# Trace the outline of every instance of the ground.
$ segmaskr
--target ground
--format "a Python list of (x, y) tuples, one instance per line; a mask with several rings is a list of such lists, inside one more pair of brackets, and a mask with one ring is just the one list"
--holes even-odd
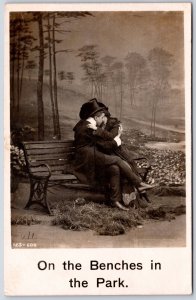
[[(29, 185), (26, 181), (19, 184), (18, 188), (12, 196), (12, 228), (12, 246), (26, 248), (30, 247), (43, 248), (84, 248), (99, 247), (103, 248), (110, 247), (182, 247), (186, 246), (186, 215), (182, 214), (178, 216), (173, 214), (168, 217), (161, 218), (160, 214), (158, 218), (145, 218), (139, 221), (137, 225), (132, 227), (123, 234), (115, 236), (100, 235), (94, 230), (66, 230), (60, 225), (54, 225), (54, 220), (57, 216), (50, 216), (39, 209), (33, 209), (25, 210), (24, 207), (27, 202), (29, 193)], [(52, 188), (48, 194), (49, 201), (56, 203), (60, 201), (66, 204), (67, 201), (73, 201), (80, 196), (88, 200), (90, 204), (99, 202), (103, 200), (103, 196), (97, 194), (92, 196), (89, 192), (74, 192), (63, 187)], [(185, 206), (185, 198), (181, 196), (158, 196), (151, 193), (150, 198), (152, 202), (147, 209), (157, 211), (159, 207), (164, 207), (170, 210)], [(112, 210), (118, 210), (114, 208)]]

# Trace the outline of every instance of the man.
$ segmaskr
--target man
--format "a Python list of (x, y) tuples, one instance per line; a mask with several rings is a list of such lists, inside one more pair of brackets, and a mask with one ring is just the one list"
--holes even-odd
[(152, 187), (151, 186), (142, 182), (140, 178), (135, 174), (127, 163), (118, 156), (104, 154), (111, 148), (116, 149), (120, 146), (121, 142), (120, 137), (121, 132), (114, 138), (105, 143), (98, 137), (94, 133), (94, 129), (87, 127), (91, 125), (97, 128), (103, 123), (105, 115), (103, 109), (98, 104), (96, 100), (90, 101), (83, 105), (87, 119), (79, 121), (74, 128), (75, 136), (76, 158), (74, 163), (75, 173), (79, 180), (84, 183), (88, 183), (96, 185), (97, 182), (103, 184), (106, 180), (109, 185), (110, 200), (113, 205), (123, 210), (128, 210), (120, 203), (122, 199), (121, 186), (121, 176), (126, 177), (130, 183), (137, 187), (141, 191)]

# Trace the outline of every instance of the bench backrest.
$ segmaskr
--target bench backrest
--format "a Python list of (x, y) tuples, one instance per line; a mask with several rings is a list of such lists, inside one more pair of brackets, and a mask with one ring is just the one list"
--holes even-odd
[(41, 141), (23, 142), (23, 146), (28, 170), (32, 172), (31, 173), (40, 171), (41, 172), (47, 172), (47, 170), (40, 166), (40, 170), (35, 166), (41, 164), (47, 164), (52, 172), (53, 173), (61, 173), (65, 168), (65, 166), (70, 164), (70, 162), (73, 158), (75, 152), (75, 148), (72, 140), (64, 140), (60, 141)]

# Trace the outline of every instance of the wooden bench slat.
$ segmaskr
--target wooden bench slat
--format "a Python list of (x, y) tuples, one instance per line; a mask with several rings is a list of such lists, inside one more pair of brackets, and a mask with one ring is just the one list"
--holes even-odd
[[(36, 173), (43, 172), (48, 173), (47, 169), (45, 168), (47, 167), (30, 167), (31, 174), (32, 173)], [(51, 171), (52, 172), (57, 171), (61, 171), (61, 172), (65, 169), (65, 165), (55, 165), (53, 166), (49, 166)]]
[[(62, 181), (62, 184), (64, 181), (64, 183), (72, 181), (78, 182), (77, 178), (74, 175), (70, 174), (54, 173), (49, 179), (50, 182), (55, 181)], [(41, 177), (42, 176), (46, 176), (46, 172), (38, 172), (36, 173), (35, 171), (34, 175), (37, 176)]]
[(55, 160), (64, 160), (71, 159), (73, 157), (74, 153), (66, 153), (58, 154), (60, 153), (46, 154), (39, 154), (41, 153), (38, 154), (28, 155), (28, 161), (34, 161)]
[(43, 144), (39, 143), (27, 144), (24, 143), (25, 147), (27, 150), (34, 149), (48, 149), (65, 148), (69, 148), (74, 146), (73, 143), (74, 142), (63, 142), (61, 143), (41, 143)]
[(74, 175), (70, 174), (53, 174), (49, 179), (49, 181), (61, 181), (59, 180), (66, 181), (73, 180), (77, 180), (77, 179)]
[(74, 189), (85, 190), (89, 190), (93, 191), (94, 189), (95, 188), (91, 186), (86, 184), (76, 183), (71, 183), (67, 182), (69, 183), (63, 183), (62, 185), (67, 188)]
[[(46, 177), (48, 174), (49, 173), (44, 170), (38, 172), (34, 171), (33, 174), (34, 178), (36, 176), (42, 177)], [(56, 174), (62, 174), (62, 171), (60, 171)]]
[(70, 164), (70, 160), (66, 159), (60, 159), (62, 160), (58, 159), (54, 160), (52, 159), (38, 160), (40, 159), (34, 160), (36, 159), (31, 159), (30, 161), (29, 159), (30, 167), (30, 168), (35, 167), (41, 163), (47, 164), (49, 166), (60, 165), (58, 166), (63, 165), (65, 165), (63, 166)]
[(74, 148), (54, 148), (52, 149), (37, 149), (27, 150), (26, 153), (28, 156), (32, 155), (36, 155), (38, 154), (43, 155), (56, 154), (60, 154), (62, 157), (64, 153), (65, 155), (70, 153), (74, 153)]
[(74, 141), (70, 139), (70, 140), (68, 139), (66, 140), (52, 140), (36, 141), (29, 141), (23, 142), (24, 145), (39, 144), (44, 144), (46, 143), (51, 144), (49, 143), (54, 144), (57, 143), (55, 144), (68, 143), (73, 143)]

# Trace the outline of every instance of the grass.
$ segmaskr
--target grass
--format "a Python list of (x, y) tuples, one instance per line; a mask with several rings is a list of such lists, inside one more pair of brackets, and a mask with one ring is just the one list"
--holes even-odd
[(187, 213), (186, 212), (186, 208), (185, 205), (181, 205), (173, 208), (165, 205), (166, 206), (162, 205), (164, 206), (161, 206), (156, 209), (151, 209), (147, 211), (147, 215), (150, 219), (163, 220), (167, 219), (169, 221), (176, 218), (174, 217), (176, 216)]
[(160, 196), (178, 196), (185, 197), (186, 195), (186, 191), (185, 186), (159, 186), (155, 188), (152, 193), (155, 195)]
[(76, 201), (63, 203), (65, 202), (60, 201), (54, 210), (54, 214), (55, 216), (52, 222), (53, 225), (57, 226), (61, 226), (63, 229), (68, 230), (80, 231), (85, 230), (91, 230), (95, 231), (98, 235), (107, 235), (111, 236), (120, 235), (125, 233), (132, 228), (143, 224), (146, 220), (150, 219), (161, 220), (165, 220), (169, 221), (175, 218), (176, 215), (185, 214), (185, 206), (183, 205), (173, 208), (165, 206), (160, 207), (155, 209), (150, 208), (144, 209), (139, 208), (139, 209), (130, 208), (129, 211), (122, 211), (116, 208), (113, 208), (106, 205), (92, 202), (86, 202), (84, 201), (82, 205), (78, 205)]
[(65, 204), (61, 201), (54, 212), (55, 216), (53, 221), (53, 225), (61, 225), (63, 229), (78, 230), (76, 231), (85, 230), (92, 230), (96, 231), (99, 235), (116, 235), (125, 233), (128, 228), (134, 227), (141, 224), (142, 220), (140, 215), (139, 210), (130, 209), (130, 212), (119, 211), (119, 209), (113, 208), (108, 206), (104, 204), (100, 204), (91, 202), (87, 202), (82, 205), (77, 205), (76, 202), (68, 203)]
[(16, 217), (12, 217), (11, 220), (11, 225), (24, 225), (28, 226), (38, 224), (40, 224), (42, 221), (35, 218), (31, 216), (14, 216)]

